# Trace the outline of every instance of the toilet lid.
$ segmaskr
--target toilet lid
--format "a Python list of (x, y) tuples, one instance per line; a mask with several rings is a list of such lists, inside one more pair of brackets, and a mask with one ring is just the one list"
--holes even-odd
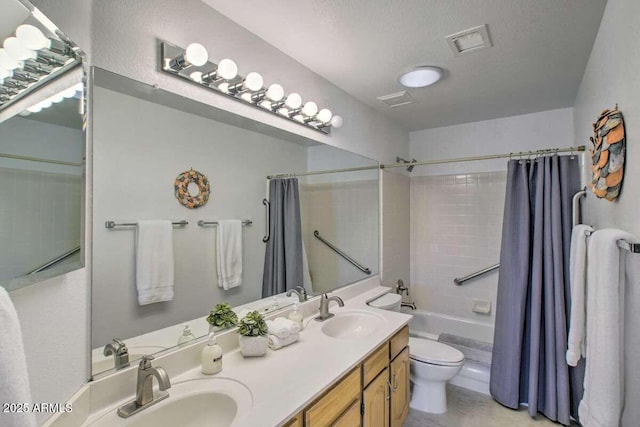
[(394, 306), (399, 304), (401, 300), (401, 295), (392, 293), (388, 293), (368, 303), (368, 305), (375, 308), (386, 309), (392, 308)]
[(450, 346), (432, 340), (419, 338), (410, 337), (409, 341), (410, 353), (410, 358), (419, 361), (439, 365), (458, 365), (464, 360), (464, 356), (462, 352)]

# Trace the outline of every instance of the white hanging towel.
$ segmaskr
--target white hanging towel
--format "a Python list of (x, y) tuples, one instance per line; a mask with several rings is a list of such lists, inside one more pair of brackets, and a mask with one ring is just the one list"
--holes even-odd
[(216, 242), (218, 286), (226, 290), (240, 286), (242, 282), (242, 224), (241, 220), (219, 220), (217, 227), (217, 240)]
[(624, 353), (623, 349), (624, 321), (625, 253), (617, 245), (617, 240), (637, 241), (634, 236), (621, 230), (603, 229), (592, 234), (588, 243), (587, 258), (586, 363), (583, 398), (579, 406), (579, 416), (581, 424), (585, 427), (618, 427), (624, 402)]
[(172, 300), (174, 295), (174, 259), (172, 234), (173, 230), (171, 220), (146, 220), (137, 222), (136, 278), (139, 305), (144, 305)]
[[(0, 403), (14, 403), (32, 405), (26, 360), (20, 326), (16, 311), (8, 294), (4, 288), (0, 286)], [(12, 411), (6, 412), (0, 409), (0, 425), (7, 427), (29, 427), (37, 425), (33, 413)]]
[(585, 337), (586, 284), (587, 248), (587, 232), (593, 232), (594, 230), (590, 225), (579, 224), (574, 227), (572, 233), (570, 253), (570, 279), (571, 301), (570, 324), (566, 357), (567, 364), (573, 367), (577, 365), (581, 357), (586, 356)]

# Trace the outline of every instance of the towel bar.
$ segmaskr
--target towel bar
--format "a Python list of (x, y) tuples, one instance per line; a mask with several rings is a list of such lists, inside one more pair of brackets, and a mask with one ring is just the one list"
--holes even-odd
[[(200, 220), (196, 223), (199, 227), (203, 227), (207, 225), (213, 225), (217, 226), (218, 225), (218, 221), (210, 221)], [(242, 225), (245, 226), (251, 226), (253, 223), (253, 221), (248, 219), (246, 220), (242, 220)]]
[[(116, 223), (113, 221), (106, 221), (105, 224), (105, 228), (109, 229), (113, 229), (117, 227), (122, 227), (137, 226), (138, 224), (134, 222), (128, 223)], [(179, 220), (181, 221), (174, 221), (173, 220), (172, 225), (177, 226), (185, 226), (189, 224), (188, 221), (184, 220)]]

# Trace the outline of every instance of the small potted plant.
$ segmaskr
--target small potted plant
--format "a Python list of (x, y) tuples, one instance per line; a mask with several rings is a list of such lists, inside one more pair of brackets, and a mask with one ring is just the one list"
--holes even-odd
[(268, 328), (263, 316), (257, 311), (252, 311), (242, 318), (238, 324), (239, 342), (242, 354), (245, 357), (255, 357), (262, 356), (266, 353), (268, 346)]
[(217, 304), (207, 317), (207, 321), (210, 325), (209, 332), (214, 332), (215, 330), (224, 329), (236, 326), (238, 322), (237, 314), (233, 311), (231, 306), (227, 303), (221, 303)]

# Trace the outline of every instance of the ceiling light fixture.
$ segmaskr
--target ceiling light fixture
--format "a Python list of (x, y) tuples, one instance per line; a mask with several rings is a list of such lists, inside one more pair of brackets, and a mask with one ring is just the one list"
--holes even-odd
[[(47, 36), (40, 28), (29, 24), (24, 24), (17, 27), (15, 35), (7, 37), (2, 43), (0, 50), (0, 110), (4, 108), (33, 89), (80, 62), (79, 50), (66, 41), (59, 39), (54, 31), (44, 30), (51, 34)], [(46, 103), (40, 107), (46, 108)]]
[(401, 75), (398, 80), (402, 86), (410, 88), (416, 88), (425, 87), (433, 84), (440, 80), (443, 76), (443, 71), (441, 68), (433, 66), (419, 66)]
[(186, 79), (201, 86), (268, 111), (328, 134), (332, 127), (337, 128), (341, 127), (344, 121), (341, 116), (335, 116), (328, 108), (319, 109), (315, 102), (309, 101), (303, 104), (302, 97), (294, 92), (285, 95), (284, 89), (278, 84), (265, 85), (263, 77), (258, 72), (250, 72), (244, 77), (238, 74), (238, 67), (234, 61), (227, 58), (215, 64), (208, 60), (208, 53), (205, 47), (197, 43), (191, 43), (185, 50), (179, 47), (166, 42), (161, 42), (162, 51), (161, 58), (162, 70), (175, 76)]

